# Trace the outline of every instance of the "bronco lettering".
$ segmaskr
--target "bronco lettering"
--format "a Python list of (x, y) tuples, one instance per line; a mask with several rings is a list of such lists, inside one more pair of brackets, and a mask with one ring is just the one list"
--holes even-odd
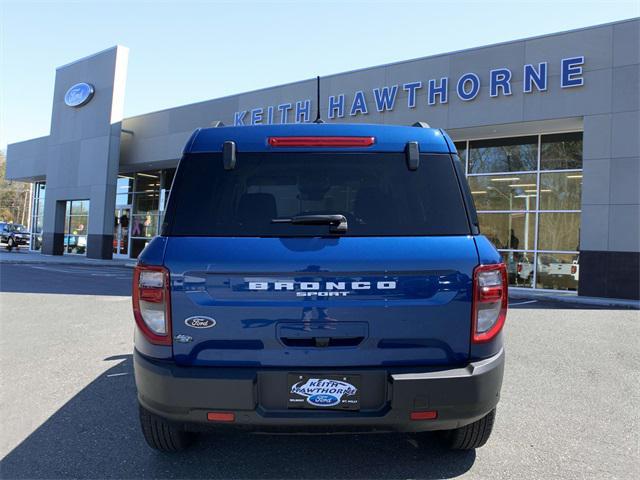
[(373, 282), (367, 281), (341, 282), (306, 282), (284, 281), (278, 281), (276, 282), (249, 282), (249, 290), (260, 291), (267, 291), (271, 290), (278, 291), (284, 290), (293, 291), (331, 291), (335, 290), (342, 291), (347, 290), (348, 285), (350, 290), (368, 290), (372, 289), (383, 290), (387, 290), (396, 289), (397, 281), (381, 281)]

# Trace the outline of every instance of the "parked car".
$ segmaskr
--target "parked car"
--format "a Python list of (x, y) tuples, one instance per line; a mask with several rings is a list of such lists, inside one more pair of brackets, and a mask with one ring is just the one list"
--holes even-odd
[(14, 248), (17, 249), (21, 246), (25, 246), (29, 244), (30, 235), (27, 227), (23, 225), (4, 222), (0, 222), (0, 243), (5, 245), (5, 248), (10, 251)]
[(248, 430), (315, 433), (402, 431), (411, 432), (439, 431), (445, 444), (454, 449), (472, 449), (484, 445), (492, 431), (503, 377), (504, 355), (502, 330), (507, 314), (507, 271), (496, 248), (480, 233), (472, 198), (451, 139), (440, 129), (371, 125), (303, 124), (199, 129), (189, 139), (177, 170), (160, 237), (153, 238), (141, 253), (135, 269), (132, 294), (135, 329), (134, 366), (142, 431), (149, 446), (164, 452), (186, 448), (196, 431), (234, 427)]
[(562, 289), (567, 289), (576, 290), (579, 279), (579, 261), (577, 258), (569, 262), (553, 257), (549, 257), (546, 264), (547, 268), (543, 271), (538, 271), (539, 282), (544, 284), (547, 288)]
[(526, 255), (522, 255), (524, 256), (518, 261), (516, 268), (517, 274), (516, 280), (514, 283), (528, 286), (532, 286), (533, 275), (535, 266), (533, 262)]

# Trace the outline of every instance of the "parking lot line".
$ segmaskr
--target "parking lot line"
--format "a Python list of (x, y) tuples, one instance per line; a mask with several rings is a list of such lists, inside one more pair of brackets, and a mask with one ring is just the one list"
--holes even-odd
[(525, 305), (526, 304), (536, 303), (539, 301), (537, 300), (529, 300), (527, 301), (519, 302), (515, 303), (511, 302), (508, 304), (511, 306)]

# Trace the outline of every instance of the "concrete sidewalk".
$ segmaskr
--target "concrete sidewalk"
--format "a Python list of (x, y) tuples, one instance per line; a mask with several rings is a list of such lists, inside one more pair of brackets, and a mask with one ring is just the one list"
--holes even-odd
[(133, 259), (127, 259), (129, 258), (108, 260), (88, 258), (80, 255), (63, 255), (59, 256), (45, 255), (38, 252), (34, 252), (24, 249), (8, 251), (3, 248), (0, 252), (0, 264), (7, 263), (47, 264), (68, 265), (98, 265), (108, 267), (134, 267), (137, 262)]

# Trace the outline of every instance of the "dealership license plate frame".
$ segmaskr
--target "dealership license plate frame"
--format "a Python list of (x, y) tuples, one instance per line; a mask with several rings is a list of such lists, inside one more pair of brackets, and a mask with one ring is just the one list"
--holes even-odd
[[(292, 409), (326, 410), (355, 411), (359, 411), (361, 407), (361, 400), (360, 396), (361, 384), (361, 375), (357, 374), (342, 374), (342, 375), (315, 373), (289, 373), (287, 376), (287, 408)], [(312, 396), (307, 396), (292, 392), (293, 386), (297, 384), (303, 385), (313, 379), (328, 380), (338, 382), (345, 382), (353, 386), (356, 390), (354, 394), (344, 394), (340, 396), (339, 403), (332, 405), (327, 404), (323, 405), (313, 404), (308, 399)]]

